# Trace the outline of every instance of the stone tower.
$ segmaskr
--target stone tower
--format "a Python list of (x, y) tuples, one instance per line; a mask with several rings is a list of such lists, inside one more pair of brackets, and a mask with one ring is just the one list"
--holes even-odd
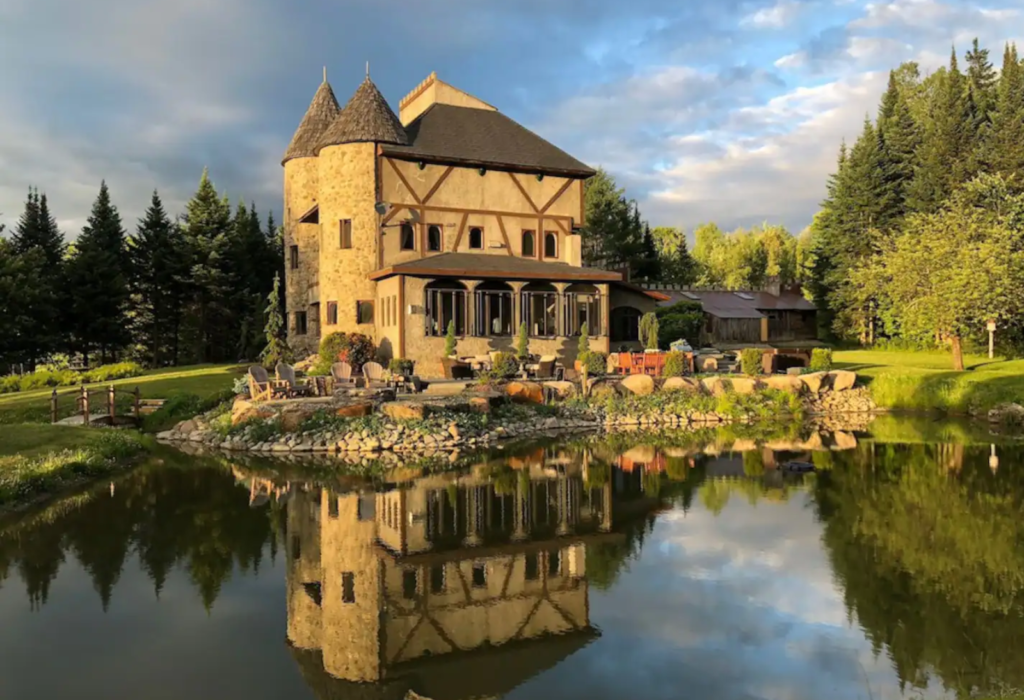
[(320, 138), (316, 148), (319, 190), (318, 200), (321, 243), (319, 254), (319, 289), (321, 299), (337, 300), (337, 322), (327, 318), (326, 304), (321, 304), (323, 320), (322, 332), (360, 332), (377, 340), (372, 315), (358, 318), (359, 302), (369, 302), (364, 311), (375, 308), (376, 286), (367, 276), (378, 268), (379, 221), (375, 206), (378, 199), (379, 165), (377, 150), (379, 143), (407, 145), (408, 138), (404, 128), (368, 75), (349, 101)]
[[(315, 222), (299, 223), (299, 219), (318, 202), (318, 178), (317, 149), (320, 139), (339, 114), (340, 108), (325, 73), (324, 78), (291, 141), (282, 161), (284, 172), (284, 210), (285, 284), (287, 304), (287, 325), (291, 342), (297, 351), (310, 351), (308, 339), (318, 337), (319, 317), (318, 307), (319, 302), (317, 270), (319, 266), (319, 227)], [(296, 336), (296, 313), (306, 313), (307, 335)]]

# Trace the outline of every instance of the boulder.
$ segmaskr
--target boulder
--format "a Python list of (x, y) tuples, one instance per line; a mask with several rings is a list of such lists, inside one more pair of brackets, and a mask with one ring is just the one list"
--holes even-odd
[(806, 374), (800, 375), (799, 379), (804, 385), (809, 393), (813, 395), (818, 395), (827, 376), (828, 373), (820, 372)]
[(719, 378), (719, 377), (702, 378), (701, 382), (706, 392), (715, 396), (723, 396), (729, 391), (731, 380)]
[(196, 430), (197, 426), (195, 420), (188, 420), (181, 423), (177, 426), (176, 430), (180, 435), (184, 436), (188, 436)]
[(838, 431), (833, 433), (834, 450), (851, 450), (856, 448), (858, 443), (856, 437), (853, 433), (841, 431)]
[[(340, 417), (352, 418), (368, 416), (373, 413), (373, 405), (369, 402), (354, 402), (340, 407), (336, 409), (336, 415)], [(387, 406), (392, 404), (384, 404)]]
[(837, 392), (849, 390), (853, 388), (857, 380), (857, 376), (855, 372), (843, 370), (837, 370), (829, 373), (832, 390)]
[(662, 391), (667, 392), (682, 392), (698, 393), (702, 391), (702, 386), (701, 382), (695, 379), (687, 377), (671, 377), (666, 379), (662, 387)]
[(518, 403), (525, 403), (540, 404), (544, 403), (544, 396), (543, 387), (535, 382), (521, 381), (514, 381), (506, 385), (505, 390), (507, 395), (514, 401)]
[(589, 394), (591, 398), (602, 399), (619, 394), (616, 383), (607, 380), (593, 379), (589, 381)]
[(400, 421), (404, 421), (423, 420), (427, 414), (427, 405), (421, 402), (417, 402), (395, 401), (386, 403), (381, 406), (382, 413), (393, 420)]
[(637, 396), (647, 396), (654, 393), (655, 389), (655, 382), (652, 376), (640, 374), (633, 374), (622, 379), (621, 386), (629, 392)]
[(749, 377), (736, 377), (731, 379), (732, 389), (736, 394), (745, 395), (752, 395), (757, 389), (759, 383), (757, 379)]
[(784, 375), (771, 375), (761, 379), (766, 387), (798, 395), (803, 392), (804, 385), (798, 376)]
[(280, 414), (280, 418), (282, 431), (287, 433), (298, 432), (302, 423), (308, 419), (313, 413), (311, 410), (297, 406), (285, 408)]
[(704, 373), (717, 372), (718, 370), (718, 360), (714, 357), (698, 357), (696, 360), (697, 370)]
[(1024, 406), (1014, 403), (1004, 403), (996, 406), (988, 412), (988, 419), (990, 423), (997, 424), (1024, 424)]
[(566, 381), (547, 381), (542, 385), (547, 389), (559, 400), (565, 400), (571, 398), (576, 392), (576, 386), (572, 382)]
[(469, 399), (468, 405), (470, 412), (481, 414), (490, 414), (492, 407), (492, 397), (474, 397)]

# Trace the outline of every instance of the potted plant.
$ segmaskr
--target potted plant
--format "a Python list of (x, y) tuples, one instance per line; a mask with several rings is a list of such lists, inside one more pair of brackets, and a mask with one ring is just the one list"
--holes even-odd
[(412, 375), (414, 370), (414, 361), (409, 359), (404, 359), (394, 358), (390, 360), (388, 368), (393, 374), (408, 377)]

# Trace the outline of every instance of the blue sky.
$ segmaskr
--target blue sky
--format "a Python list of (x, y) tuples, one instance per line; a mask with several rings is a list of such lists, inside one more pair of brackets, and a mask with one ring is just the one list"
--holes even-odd
[(255, 200), (261, 210), (281, 209), (281, 154), (318, 84), (324, 64), (340, 100), (345, 101), (361, 80), (367, 59), (374, 79), (393, 106), (430, 72), (492, 104), (590, 164), (605, 166), (640, 204), (651, 223), (691, 228), (707, 220), (730, 228), (767, 220), (802, 230), (817, 208), (841, 138), (855, 138), (866, 112), (874, 113), (889, 68), (916, 59), (929, 71), (945, 62), (954, 41), (961, 53), (977, 35), (998, 60), (1005, 40), (1024, 40), (1023, 0), (630, 0), (433, 0), (306, 0), (297, 4), (274, 0), (90, 0), (3, 0), (0, 4), (0, 85), (5, 86), (0, 114), (0, 224), (17, 220), (29, 184), (46, 191), (68, 237), (77, 235), (103, 177), (131, 227), (157, 187), (175, 212), (193, 191), (203, 166), (232, 199)]

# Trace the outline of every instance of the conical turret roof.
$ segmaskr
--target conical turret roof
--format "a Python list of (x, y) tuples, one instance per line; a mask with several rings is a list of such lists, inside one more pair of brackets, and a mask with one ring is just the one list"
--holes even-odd
[(333, 122), (340, 112), (340, 108), (332, 88), (325, 78), (315, 94), (298, 128), (294, 134), (282, 161), (282, 165), (290, 159), (304, 157), (312, 157), (316, 155), (318, 143), (323, 134)]
[(359, 142), (371, 142), (404, 145), (408, 145), (408, 137), (399, 120), (368, 75), (348, 102), (321, 137), (316, 149), (317, 153), (323, 148), (328, 146)]

